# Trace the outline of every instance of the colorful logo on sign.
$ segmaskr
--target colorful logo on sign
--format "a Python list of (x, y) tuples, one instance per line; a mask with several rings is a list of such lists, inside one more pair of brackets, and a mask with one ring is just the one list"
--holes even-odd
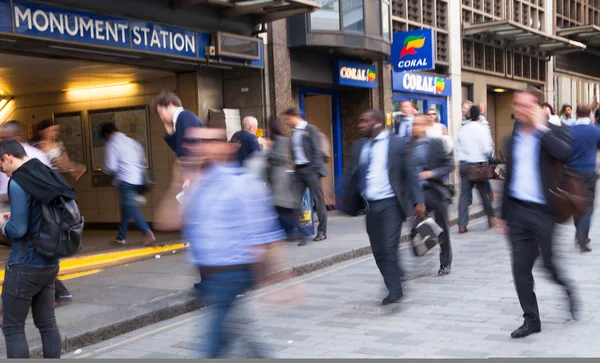
[(376, 74), (373, 70), (369, 69), (368, 72), (367, 77), (367, 81), (370, 82), (374, 82), (376, 79)]
[(445, 86), (445, 83), (443, 79), (439, 77), (436, 77), (435, 80), (435, 94), (442, 94), (444, 90)]
[(452, 87), (451, 84), (451, 80), (446, 78), (433, 75), (422, 74), (414, 72), (394, 72), (392, 78), (393, 90), (397, 91), (415, 93), (420, 93), (438, 96), (442, 96), (446, 97), (451, 96)]
[(399, 72), (411, 70), (430, 70), (435, 69), (435, 57), (434, 34), (432, 28), (405, 32), (394, 32), (390, 61), (393, 64), (395, 72)]
[(373, 88), (376, 87), (376, 79), (377, 77), (374, 65), (340, 60), (335, 63), (335, 67), (336, 71), (335, 76), (337, 84), (345, 86), (369, 88)]
[(425, 37), (424, 35), (422, 36), (410, 36), (405, 38), (404, 42), (404, 46), (401, 51), (400, 56), (401, 59), (407, 55), (412, 55), (417, 54), (416, 48), (417, 49), (418, 49), (422, 48), (425, 43)]

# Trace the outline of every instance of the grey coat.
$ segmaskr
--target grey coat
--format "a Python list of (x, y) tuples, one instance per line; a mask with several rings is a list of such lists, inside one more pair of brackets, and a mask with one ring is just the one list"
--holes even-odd
[(295, 181), (293, 173), (289, 171), (291, 158), (290, 151), (290, 138), (279, 136), (275, 136), (274, 140), (274, 144), (268, 156), (269, 171), (268, 172), (268, 178), (271, 189), (273, 200), (275, 206), (284, 208), (295, 209), (299, 207), (299, 200), (297, 196)]

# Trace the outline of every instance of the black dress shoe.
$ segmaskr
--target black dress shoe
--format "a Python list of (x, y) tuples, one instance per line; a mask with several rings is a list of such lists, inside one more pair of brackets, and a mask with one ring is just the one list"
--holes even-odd
[(439, 270), (438, 273), (438, 275), (446, 275), (450, 274), (450, 265), (442, 265)]
[(308, 240), (306, 239), (302, 239), (300, 243), (297, 245), (300, 247), (307, 246), (308, 244)]
[(387, 297), (383, 299), (382, 304), (383, 305), (388, 305), (396, 302), (400, 300), (403, 296), (403, 294), (402, 293), (398, 294), (392, 294), (390, 293)]
[(316, 242), (325, 240), (326, 238), (327, 240), (327, 235), (323, 233), (320, 233), (312, 240)]
[(542, 331), (540, 325), (535, 325), (528, 323), (524, 323), (523, 325), (511, 333), (511, 337), (514, 338), (521, 338), (526, 337), (534, 333), (538, 333)]
[(589, 241), (588, 243), (581, 245), (580, 246), (580, 251), (583, 252), (591, 252), (592, 250), (590, 246), (589, 245)]

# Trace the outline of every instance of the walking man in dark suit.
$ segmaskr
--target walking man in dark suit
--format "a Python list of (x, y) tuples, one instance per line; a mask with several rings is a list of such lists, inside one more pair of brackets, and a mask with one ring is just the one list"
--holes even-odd
[(182, 146), (185, 132), (190, 127), (205, 127), (204, 123), (192, 112), (184, 109), (178, 96), (169, 91), (163, 91), (157, 96), (153, 102), (152, 107), (159, 115), (167, 133), (165, 140), (169, 146), (179, 157), (183, 156), (184, 151)]
[[(299, 195), (300, 200), (306, 188), (308, 187), (312, 195), (316, 208), (319, 221), (318, 232), (313, 241), (321, 241), (327, 239), (327, 214), (321, 182), (321, 178), (327, 176), (328, 172), (324, 162), (324, 156), (322, 151), (319, 132), (316, 127), (307, 123), (303, 118), (299, 110), (295, 109), (289, 109), (283, 113), (284, 122), (292, 129), (291, 144), (291, 151), (295, 166), (295, 172), (298, 188)], [(307, 245), (304, 239), (300, 246)]]
[(398, 301), (403, 295), (398, 256), (398, 247), (402, 223), (408, 217), (412, 217), (413, 211), (415, 216), (424, 217), (425, 207), (423, 195), (415, 168), (413, 167), (406, 142), (403, 138), (395, 136), (385, 129), (385, 115), (380, 110), (370, 110), (361, 115), (359, 121), (359, 132), (364, 138), (354, 143), (351, 148), (351, 161), (347, 170), (344, 191), (344, 212), (355, 216), (367, 207), (366, 226), (375, 260), (390, 294), (382, 302), (384, 306)]
[(427, 117), (423, 115), (417, 115), (413, 122), (413, 156), (417, 170), (424, 196), (427, 212), (434, 212), (434, 220), (443, 230), (438, 239), (440, 247), (440, 268), (437, 275), (446, 275), (450, 273), (452, 259), (452, 255), (449, 230), (448, 225), (448, 205), (451, 201), (452, 197), (444, 182), (444, 178), (454, 170), (452, 153), (446, 152), (442, 139), (428, 138), (426, 134), (426, 130), (429, 124)]
[(539, 90), (530, 87), (526, 91), (516, 92), (514, 96), (513, 111), (517, 121), (512, 135), (506, 143), (505, 148), (507, 156), (507, 175), (505, 181), (501, 219), (494, 220), (495, 227), (502, 233), (507, 234), (512, 246), (512, 268), (515, 285), (521, 306), (524, 312), (524, 323), (510, 335), (514, 338), (520, 338), (542, 331), (532, 272), (535, 261), (541, 253), (545, 267), (556, 282), (563, 286), (570, 301), (570, 311), (574, 319), (578, 318), (579, 308), (573, 285), (560, 271), (553, 257), (553, 240), (555, 224), (555, 209), (552, 191), (557, 188), (562, 170), (572, 151), (572, 137), (569, 129), (550, 124), (540, 105), (543, 100), (543, 94)]
[(402, 137), (409, 141), (411, 139), (413, 130), (413, 123), (415, 116), (418, 111), (416, 105), (410, 100), (405, 100), (401, 102), (402, 116), (399, 120), (394, 123), (394, 134)]

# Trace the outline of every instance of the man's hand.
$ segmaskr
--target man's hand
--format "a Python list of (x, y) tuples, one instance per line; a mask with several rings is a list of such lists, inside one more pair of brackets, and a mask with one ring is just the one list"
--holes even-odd
[(533, 111), (532, 112), (531, 118), (536, 129), (543, 131), (548, 129), (548, 123), (549, 119), (545, 112), (542, 108), (538, 107), (534, 107)]
[(420, 203), (416, 205), (414, 209), (414, 217), (417, 218), (424, 218), (425, 216), (426, 211), (426, 207), (424, 203)]
[(497, 233), (504, 235), (507, 235), (508, 233), (508, 227), (506, 221), (499, 218), (495, 218), (492, 220), (492, 224)]
[(431, 179), (435, 177), (435, 173), (432, 171), (424, 171), (419, 174), (419, 179), (422, 180), (426, 180)]
[(163, 126), (164, 126), (166, 131), (169, 135), (173, 135), (175, 133), (174, 126), (172, 120), (171, 122), (167, 122), (163, 121)]

